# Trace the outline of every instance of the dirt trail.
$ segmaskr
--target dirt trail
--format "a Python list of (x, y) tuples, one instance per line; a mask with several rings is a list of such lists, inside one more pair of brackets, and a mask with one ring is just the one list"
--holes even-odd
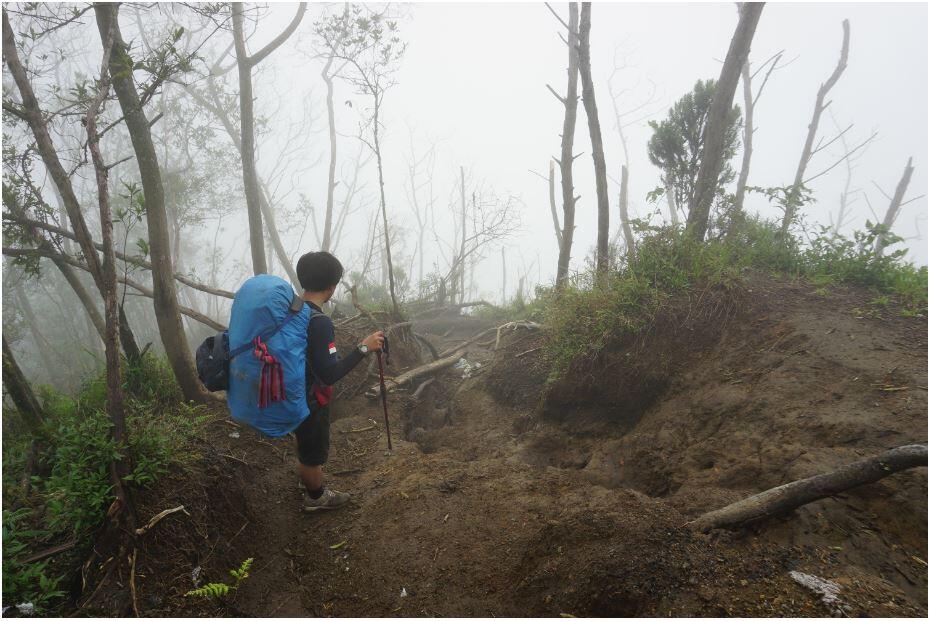
[[(292, 438), (270, 441), (221, 420), (211, 424), (191, 469), (173, 473), (143, 500), (142, 516), (184, 503), (192, 517), (172, 516), (145, 538), (140, 554), (139, 605), (145, 615), (347, 616), (768, 615), (829, 615), (836, 612), (788, 575), (794, 569), (838, 582), (847, 614), (923, 616), (926, 612), (926, 471), (921, 468), (801, 509), (791, 516), (738, 532), (697, 536), (682, 526), (690, 517), (756, 491), (829, 468), (892, 445), (926, 441), (926, 328), (924, 319), (901, 319), (890, 308), (877, 317), (855, 291), (835, 293), (828, 305), (809, 287), (773, 282), (754, 287), (749, 317), (730, 321), (726, 330), (683, 370), (669, 362), (669, 382), (630, 427), (627, 413), (592, 404), (575, 412), (580, 423), (537, 407), (546, 368), (531, 350), (542, 345), (542, 335), (523, 333), (509, 334), (500, 353), (477, 347), (467, 357), (483, 364), (469, 380), (452, 368), (426, 390), (420, 404), (401, 394), (391, 397), (394, 452), (387, 454), (379, 403), (343, 394), (333, 422), (330, 485), (355, 494), (349, 508), (320, 515), (301, 515)], [(183, 597), (198, 566), (203, 581), (219, 580), (246, 557), (255, 557), (252, 574), (233, 599), (219, 605)], [(436, 327), (438, 346), (485, 329), (465, 323)], [(122, 590), (100, 602), (110, 613), (128, 605)], [(880, 386), (907, 386), (906, 390), (883, 392)]]

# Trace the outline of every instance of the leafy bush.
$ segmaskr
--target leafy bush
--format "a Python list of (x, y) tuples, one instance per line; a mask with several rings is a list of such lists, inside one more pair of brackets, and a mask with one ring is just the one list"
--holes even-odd
[[(33, 476), (33, 496), (28, 499), (33, 507), (4, 513), (3, 551), (4, 559), (3, 598), (12, 601), (29, 601), (44, 609), (57, 595), (57, 578), (47, 578), (45, 563), (20, 564), (17, 560), (23, 550), (46, 546), (48, 542), (72, 537), (80, 541), (98, 524), (113, 498), (107, 465), (121, 453), (110, 437), (111, 424), (106, 409), (105, 375), (87, 380), (78, 395), (72, 398), (47, 388), (40, 390), (46, 416), (41, 468), (42, 476)], [(187, 455), (183, 448), (204, 420), (198, 416), (200, 407), (184, 404), (172, 373), (164, 361), (147, 356), (136, 366), (126, 364), (125, 399), (128, 444), (124, 451), (131, 463), (130, 472), (124, 479), (127, 483), (142, 487), (150, 485), (166, 472), (170, 464), (182, 461)], [(22, 473), (30, 438), (20, 431), (14, 438), (5, 433), (3, 454), (5, 494), (20, 483), (7, 475)]]
[(887, 307), (892, 295), (905, 306), (904, 314), (924, 314), (927, 306), (927, 270), (903, 262), (905, 250), (888, 250), (882, 256), (873, 251), (875, 238), (883, 233), (888, 246), (901, 240), (869, 222), (865, 231), (856, 232), (852, 241), (823, 227), (803, 246), (793, 234), (781, 239), (778, 223), (749, 216), (732, 231), (702, 243), (695, 242), (682, 229), (671, 226), (654, 226), (645, 220), (632, 221), (638, 240), (634, 257), (624, 256), (604, 283), (588, 271), (577, 276), (559, 292), (542, 292), (533, 303), (550, 329), (550, 342), (545, 352), (552, 369), (551, 380), (565, 371), (575, 357), (594, 353), (612, 338), (624, 333), (637, 333), (649, 324), (664, 301), (673, 294), (695, 286), (732, 288), (738, 285), (746, 269), (753, 269), (807, 278), (828, 296), (826, 287), (834, 282), (869, 287)]
[(49, 603), (65, 594), (58, 587), (62, 577), (51, 578), (46, 575), (47, 561), (26, 564), (20, 560), (27, 553), (29, 542), (49, 536), (49, 531), (42, 529), (31, 529), (21, 523), (30, 521), (32, 510), (28, 508), (21, 508), (14, 511), (4, 510), (2, 515), (3, 569), (2, 587), (4, 600), (11, 604), (32, 603), (37, 613), (48, 609)]

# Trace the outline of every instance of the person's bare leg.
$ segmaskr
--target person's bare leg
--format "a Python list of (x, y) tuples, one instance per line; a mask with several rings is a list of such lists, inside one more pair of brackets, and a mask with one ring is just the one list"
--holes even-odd
[(308, 492), (316, 491), (322, 489), (324, 477), (322, 466), (308, 466), (303, 464), (299, 464), (298, 471), (300, 478)]

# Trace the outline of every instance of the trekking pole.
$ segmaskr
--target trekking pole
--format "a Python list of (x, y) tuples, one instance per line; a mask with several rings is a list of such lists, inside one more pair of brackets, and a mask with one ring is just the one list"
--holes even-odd
[[(387, 392), (385, 384), (382, 356), (382, 352), (379, 350), (376, 352), (378, 363), (381, 395), (384, 413), (385, 425), (387, 434), (388, 450), (392, 452), (392, 447), (389, 423), (387, 403)], [(389, 348), (385, 337), (383, 346), (383, 350), (389, 365)]]

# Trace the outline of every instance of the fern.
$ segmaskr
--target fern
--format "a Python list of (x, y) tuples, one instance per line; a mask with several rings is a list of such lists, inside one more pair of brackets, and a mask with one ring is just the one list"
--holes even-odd
[(248, 558), (236, 569), (232, 569), (228, 572), (236, 580), (232, 586), (224, 583), (209, 583), (195, 590), (188, 591), (185, 596), (189, 596), (219, 599), (223, 598), (229, 595), (230, 591), (238, 589), (242, 581), (248, 578), (250, 569), (254, 559)]
[(209, 583), (204, 586), (186, 593), (185, 596), (220, 598), (225, 597), (233, 587), (223, 583)]
[(252, 558), (247, 558), (238, 569), (231, 569), (229, 573), (236, 581), (234, 588), (237, 588), (242, 581), (249, 577), (249, 571), (254, 559)]

